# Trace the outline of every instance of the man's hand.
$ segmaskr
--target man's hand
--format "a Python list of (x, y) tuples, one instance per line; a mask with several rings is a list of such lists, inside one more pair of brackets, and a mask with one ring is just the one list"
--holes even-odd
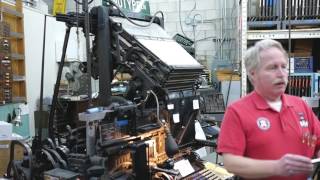
[(310, 174), (313, 170), (313, 165), (310, 158), (304, 156), (291, 154), (287, 154), (283, 156), (278, 160), (277, 159), (276, 168), (276, 174), (280, 176), (290, 176), (298, 174)]
[(223, 153), (224, 164), (227, 170), (232, 173), (241, 177), (252, 179), (260, 179), (268, 177), (277, 176), (291, 176), (299, 174), (311, 174), (313, 167), (313, 165), (310, 158), (304, 156), (291, 154), (287, 154), (283, 156), (277, 160), (268, 160), (254, 159), (228, 153)]

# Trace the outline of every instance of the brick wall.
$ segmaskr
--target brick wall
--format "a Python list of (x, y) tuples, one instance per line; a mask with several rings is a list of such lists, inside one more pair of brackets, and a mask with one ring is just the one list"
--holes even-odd
[(238, 33), (236, 16), (238, 16), (237, 5), (235, 1), (227, 0), (181, 0), (181, 25), (179, 19), (179, 0), (149, 0), (151, 13), (152, 14), (159, 10), (163, 11), (165, 20), (165, 29), (172, 37), (177, 33), (182, 34), (181, 26), (182, 26), (186, 36), (194, 40), (194, 33), (192, 23), (194, 17), (196, 17), (197, 25), (195, 29), (196, 49), (196, 59), (209, 68), (207, 69), (214, 70), (220, 67), (227, 67), (238, 59), (237, 56), (237, 43)]

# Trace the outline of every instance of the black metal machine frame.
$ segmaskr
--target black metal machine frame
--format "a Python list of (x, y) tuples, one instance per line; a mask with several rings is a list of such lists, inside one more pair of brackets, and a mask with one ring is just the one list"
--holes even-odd
[[(140, 43), (134, 36), (126, 31), (121, 24), (111, 17), (115, 16), (124, 18), (124, 14), (119, 10), (112, 8), (113, 4), (107, 7), (101, 6), (91, 8), (90, 15), (86, 10), (84, 14), (71, 13), (64, 15), (58, 14), (55, 20), (65, 22), (67, 27), (63, 45), (61, 61), (59, 66), (49, 118), (49, 137), (43, 141), (40, 129), (38, 133), (38, 138), (33, 139), (32, 152), (28, 152), (28, 157), (18, 164), (11, 156), (11, 161), (8, 167), (8, 175), (26, 174), (25, 179), (42, 179), (48, 171), (53, 169), (62, 173), (59, 168), (63, 169), (63, 174), (67, 170), (81, 174), (85, 178), (93, 177), (106, 179), (108, 175), (106, 164), (109, 155), (124, 150), (130, 150), (133, 163), (133, 177), (142, 180), (151, 178), (151, 170), (148, 163), (145, 141), (137, 136), (138, 131), (147, 131), (161, 127), (166, 127), (166, 149), (168, 156), (172, 156), (178, 151), (177, 142), (181, 147), (194, 138), (193, 120), (198, 116), (198, 110), (193, 108), (193, 100), (198, 98), (195, 92), (197, 79), (203, 71), (203, 66), (187, 67), (177, 67), (166, 64), (151, 51)], [(83, 114), (87, 123), (86, 128), (78, 127), (71, 128), (65, 144), (60, 142), (60, 135), (55, 131), (54, 116), (57, 104), (60, 83), (71, 27), (82, 26), (88, 41), (89, 33), (94, 34), (92, 53), (88, 53), (89, 59), (87, 66), (89, 75), (99, 80), (99, 104), (101, 108), (97, 108), (96, 114), (90, 114), (91, 109)], [(128, 118), (130, 129), (128, 133), (133, 136), (106, 143), (96, 140), (102, 136), (95, 135), (100, 133), (103, 123), (113, 123), (120, 115)], [(111, 84), (116, 72), (129, 73), (132, 77), (126, 97), (112, 97)], [(80, 141), (73, 135), (86, 130), (86, 147), (79, 152), (70, 147)], [(175, 113), (181, 113), (181, 122), (173, 124), (170, 116), (165, 125), (161, 120), (165, 118), (161, 111), (167, 112), (171, 115)], [(163, 19), (156, 17), (147, 17), (140, 19), (136, 17), (132, 20), (156, 23), (163, 28)], [(172, 104), (177, 108), (168, 110), (167, 104)], [(176, 140), (171, 139), (171, 130)], [(181, 133), (181, 127), (186, 127)], [(92, 131), (94, 136), (90, 135)]]

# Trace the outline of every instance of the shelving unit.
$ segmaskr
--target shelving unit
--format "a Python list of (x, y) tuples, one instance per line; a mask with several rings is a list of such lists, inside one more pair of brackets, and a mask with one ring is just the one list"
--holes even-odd
[(247, 94), (247, 74), (245, 66), (244, 57), (244, 53), (247, 49), (247, 35), (248, 37), (247, 30), (247, 7), (248, 0), (242, 0), (241, 3), (240, 12), (241, 28), (240, 47), (240, 51), (241, 67), (241, 96), (243, 96)]
[[(289, 39), (289, 29), (281, 29), (277, 27), (276, 29), (261, 30), (248, 30), (248, 24), (247, 20), (248, 14), (248, 0), (242, 0), (241, 3), (240, 16), (242, 32), (241, 34), (240, 49), (241, 50), (240, 55), (242, 69), (241, 72), (242, 73), (241, 80), (241, 96), (247, 95), (247, 75), (244, 63), (244, 52), (246, 51), (248, 42), (253, 41), (264, 39), (271, 39), (284, 40)], [(320, 27), (312, 28), (306, 26), (305, 28), (297, 29), (290, 29), (290, 37), (292, 40), (303, 39), (316, 39), (320, 38)], [(311, 21), (313, 22), (310, 24), (316, 24), (320, 21), (317, 19), (314, 20), (316, 21), (308, 20), (303, 20), (303, 23), (307, 23)], [(298, 24), (297, 20), (292, 20), (292, 24)], [(287, 20), (282, 22), (286, 25)]]
[(290, 86), (291, 87), (287, 89), (289, 94), (302, 97), (303, 96), (308, 97), (312, 97), (317, 90), (316, 89), (317, 84), (316, 83), (315, 79), (316, 73), (292, 73), (289, 78), (288, 86)]
[[(289, 37), (289, 30), (247, 30), (247, 40), (257, 40), (269, 38), (276, 39), (288, 39)], [(291, 39), (310, 39), (319, 38), (320, 36), (320, 28), (312, 28), (308, 29), (292, 29), (291, 32)]]
[(10, 53), (10, 57), (12, 70), (12, 83), (11, 81), (12, 89), (12, 98), (11, 103), (22, 102), (26, 102), (26, 92), (25, 71), (25, 67), (24, 44), (24, 38), (23, 15), (23, 5), (21, 0), (16, 0), (14, 4), (8, 4), (10, 3), (0, 1), (0, 11), (2, 19), (1, 20), (9, 24), (10, 28), (9, 36), (8, 38), (10, 42), (11, 49)]

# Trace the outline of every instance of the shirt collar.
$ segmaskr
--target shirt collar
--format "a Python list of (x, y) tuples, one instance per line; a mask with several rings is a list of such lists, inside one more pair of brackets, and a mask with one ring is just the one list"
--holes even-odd
[[(270, 107), (265, 99), (255, 91), (254, 91), (250, 94), (254, 97), (253, 100), (254, 100), (253, 103), (255, 104), (256, 108), (261, 109), (269, 109)], [(293, 106), (293, 102), (288, 99), (288, 95), (284, 94), (281, 95), (282, 102), (282, 106), (285, 107), (291, 107)]]

